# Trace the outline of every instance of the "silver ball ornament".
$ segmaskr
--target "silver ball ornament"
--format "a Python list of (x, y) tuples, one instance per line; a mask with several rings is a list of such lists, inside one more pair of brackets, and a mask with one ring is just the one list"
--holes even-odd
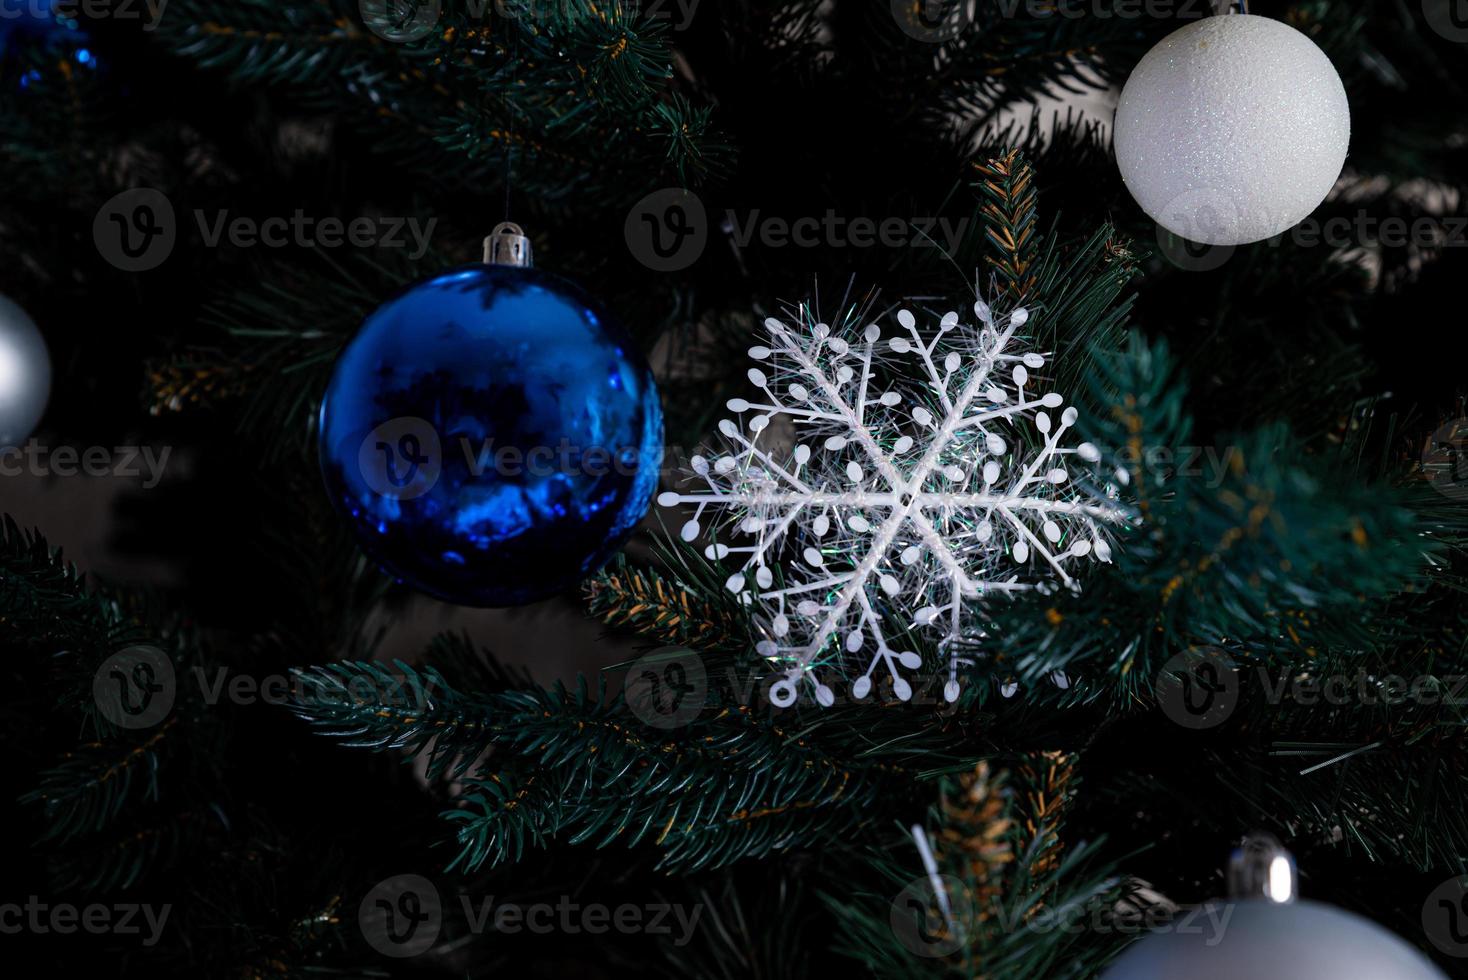
[(46, 344), (35, 323), (19, 305), (0, 295), (0, 448), (15, 446), (28, 438), (43, 415), (50, 394), (51, 378), (51, 362)]
[(1171, 932), (1158, 932), (1132, 945), (1103, 976), (1103, 980), (1156, 980), (1175, 977), (1196, 980), (1447, 980), (1422, 954), (1393, 933), (1365, 919), (1329, 905), (1309, 901), (1275, 904), (1263, 898), (1242, 901), (1211, 903), (1187, 917), (1187, 926)]
[(1234, 854), (1228, 871), (1230, 899), (1211, 902), (1175, 921), (1171, 929), (1155, 932), (1132, 945), (1102, 974), (1102, 980), (1161, 980), (1176, 977), (1194, 980), (1447, 980), (1425, 956), (1395, 934), (1359, 916), (1322, 903), (1297, 900), (1297, 879), (1293, 857), (1268, 834), (1251, 837)]
[(1217, 246), (1243, 245), (1279, 235), (1304, 220), (1326, 198), (1343, 169), (1350, 139), (1350, 111), (1343, 83), (1327, 56), (1304, 34), (1279, 21), (1249, 14), (1202, 18), (1170, 34), (1143, 57), (1123, 88), (1115, 120), (1115, 148), (1123, 181), (1142, 209), (1162, 227), (1190, 241)]

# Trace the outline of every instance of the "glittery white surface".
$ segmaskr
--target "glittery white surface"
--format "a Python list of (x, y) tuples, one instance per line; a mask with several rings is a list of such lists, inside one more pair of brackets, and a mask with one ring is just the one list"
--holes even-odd
[(1239, 245), (1274, 237), (1302, 221), (1324, 200), (1342, 171), (1349, 143), (1351, 117), (1344, 87), (1329, 59), (1306, 35), (1279, 21), (1251, 14), (1207, 17), (1172, 33), (1144, 56), (1124, 86), (1116, 116), (1115, 146), (1122, 177), (1140, 207), (1160, 225), (1189, 240), (1212, 245)]
[(1151, 980), (1155, 978), (1185, 978), (1195, 980), (1448, 980), (1424, 955), (1390, 931), (1366, 919), (1322, 903), (1303, 900), (1281, 904), (1262, 899), (1209, 902), (1188, 915), (1189, 928), (1158, 931), (1131, 946), (1102, 975), (1102, 980)]

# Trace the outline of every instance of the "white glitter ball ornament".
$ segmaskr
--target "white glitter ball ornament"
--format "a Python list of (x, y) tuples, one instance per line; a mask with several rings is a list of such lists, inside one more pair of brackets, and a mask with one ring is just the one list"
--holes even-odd
[(51, 386), (51, 360), (44, 340), (35, 323), (19, 305), (0, 294), (0, 449), (14, 447), (25, 441), (41, 418), (46, 408)]
[[(1148, 980), (1185, 977), (1194, 980), (1447, 980), (1423, 954), (1387, 929), (1354, 914), (1322, 903), (1298, 900), (1298, 878), (1293, 857), (1269, 835), (1252, 835), (1235, 851), (1227, 871), (1230, 899), (1211, 902), (1179, 914), (1174, 921), (1130, 946), (1102, 975), (1102, 980)], [(1441, 939), (1451, 939), (1446, 929)]]
[(1273, 237), (1301, 222), (1325, 199), (1342, 170), (1351, 136), (1349, 107), (1342, 81), (1327, 57), (1308, 37), (1284, 23), (1260, 16), (1228, 15), (1203, 18), (1169, 35), (1142, 58), (1123, 89), (1115, 120), (1115, 146), (1123, 181), (1142, 209), (1164, 228), (1188, 240), (1211, 245), (1241, 245)]

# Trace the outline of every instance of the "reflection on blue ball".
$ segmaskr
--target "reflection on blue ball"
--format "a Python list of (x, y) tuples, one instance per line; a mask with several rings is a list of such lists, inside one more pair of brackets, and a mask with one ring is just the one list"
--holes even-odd
[(410, 287), (375, 311), (340, 356), (320, 412), (320, 453), (329, 496), (351, 523), (363, 547), (387, 572), (447, 601), (474, 606), (514, 606), (561, 592), (597, 569), (620, 547), (645, 514), (657, 485), (662, 449), (662, 408), (651, 372), (622, 329), (576, 286), (537, 269), (476, 265), (450, 271)]

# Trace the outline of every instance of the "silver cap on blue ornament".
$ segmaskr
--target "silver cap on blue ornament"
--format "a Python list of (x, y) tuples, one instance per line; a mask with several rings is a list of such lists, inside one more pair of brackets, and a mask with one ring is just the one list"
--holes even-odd
[(531, 240), (525, 235), (521, 227), (511, 222), (503, 222), (495, 227), (491, 234), (484, 240), (484, 264), (528, 268), (533, 266), (533, 252)]
[(1278, 904), (1293, 903), (1298, 895), (1298, 874), (1294, 856), (1274, 837), (1265, 832), (1248, 835), (1231, 854), (1227, 872), (1228, 896), (1234, 900), (1263, 900)]

